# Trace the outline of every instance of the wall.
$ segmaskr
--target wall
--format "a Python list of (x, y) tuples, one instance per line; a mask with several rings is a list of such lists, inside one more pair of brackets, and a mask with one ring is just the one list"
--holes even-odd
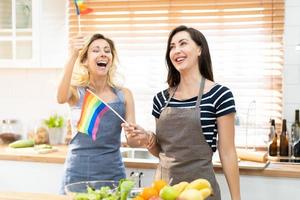
[(0, 97), (0, 119), (7, 119), (16, 118), (21, 120), (25, 123), (27, 122), (32, 123), (36, 123), (33, 121), (46, 117), (50, 114), (57, 112), (67, 113), (66, 106), (56, 104), (56, 89), (59, 78), (62, 69), (0, 69), (0, 86), (1, 90)]
[[(1, 90), (0, 97), (0, 119), (17, 117), (23, 120), (32, 121), (32, 119), (39, 119), (49, 115), (50, 113), (59, 112), (68, 115), (68, 111), (65, 105), (58, 105), (55, 98), (56, 92), (56, 86), (58, 82), (61, 71), (61, 69), (42, 68), (42, 69), (0, 69), (0, 86)], [(295, 51), (296, 44), (300, 44), (300, 19), (300, 5), (300, 1), (296, 0), (286, 0), (285, 33), (284, 37), (285, 57), (284, 79), (283, 92), (283, 99), (284, 103), (283, 108), (283, 115), (287, 120), (291, 124), (294, 119), (294, 110), (300, 107), (300, 51)], [(42, 48), (45, 53), (45, 48), (53, 47), (56, 41), (57, 48), (61, 45), (61, 41), (53, 40), (53, 38), (62, 38), (66, 36), (59, 31), (55, 37), (52, 35), (48, 43), (42, 40)], [(47, 65), (47, 58), (49, 60), (49, 66), (53, 66), (54, 55), (50, 55), (48, 58), (44, 56), (42, 57), (43, 65)], [(47, 8), (49, 12), (55, 10), (55, 7), (44, 4), (44, 8)], [(47, 33), (46, 29), (41, 29), (41, 33), (49, 35), (54, 32)], [(43, 27), (47, 27), (52, 24), (46, 21)], [(58, 48), (57, 50), (65, 54), (67, 53), (63, 50)], [(45, 13), (41, 16), (47, 16)]]
[(297, 44), (300, 44), (300, 20), (296, 20), (300, 18), (300, 0), (286, 0), (285, 21), (284, 47), (285, 51), (284, 79), (283, 90), (283, 98), (284, 102), (283, 109), (283, 115), (287, 120), (288, 124), (291, 124), (294, 120), (294, 109), (300, 109), (300, 51), (296, 51), (295, 48)]

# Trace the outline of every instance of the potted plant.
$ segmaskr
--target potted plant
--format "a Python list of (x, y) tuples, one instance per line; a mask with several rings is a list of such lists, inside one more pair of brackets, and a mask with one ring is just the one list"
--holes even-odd
[(44, 124), (48, 127), (49, 137), (49, 142), (51, 145), (60, 144), (63, 142), (64, 128), (65, 121), (63, 117), (59, 115), (55, 114), (53, 115), (51, 115), (48, 119), (44, 120)]

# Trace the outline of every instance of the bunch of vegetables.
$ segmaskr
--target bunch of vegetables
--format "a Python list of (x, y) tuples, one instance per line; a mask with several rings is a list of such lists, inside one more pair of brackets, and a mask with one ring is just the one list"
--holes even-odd
[(126, 200), (129, 193), (131, 191), (135, 184), (134, 181), (127, 179), (123, 179), (119, 181), (119, 183), (118, 187), (113, 189), (108, 186), (104, 186), (98, 189), (93, 188), (89, 186), (87, 186), (87, 193), (76, 193), (74, 199), (77, 200)]

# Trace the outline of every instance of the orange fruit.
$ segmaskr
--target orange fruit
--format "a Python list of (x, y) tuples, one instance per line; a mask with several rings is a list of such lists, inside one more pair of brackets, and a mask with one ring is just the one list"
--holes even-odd
[(145, 187), (141, 193), (140, 196), (145, 200), (147, 200), (151, 198), (151, 197), (158, 196), (159, 194), (157, 190), (155, 188), (151, 187)]
[(166, 181), (162, 180), (156, 180), (152, 183), (152, 187), (156, 189), (158, 193), (159, 193), (162, 188), (167, 185)]
[(135, 197), (131, 200), (144, 200), (144, 198), (138, 195), (138, 196)]

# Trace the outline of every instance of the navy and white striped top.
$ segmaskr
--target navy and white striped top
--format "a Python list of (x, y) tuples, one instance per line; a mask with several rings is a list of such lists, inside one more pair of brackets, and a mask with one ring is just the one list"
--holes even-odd
[[(215, 84), (207, 93), (203, 94), (200, 104), (201, 110), (201, 121), (203, 132), (207, 142), (211, 147), (213, 151), (216, 151), (217, 131), (217, 123), (216, 121), (217, 117), (223, 116), (232, 113), (236, 112), (235, 104), (232, 92), (226, 87), (219, 84)], [(160, 92), (155, 95), (153, 99), (153, 106), (152, 115), (158, 119), (169, 97), (168, 89)], [(172, 97), (169, 103), (167, 107), (191, 108), (195, 107), (197, 99), (197, 96), (186, 100), (178, 100)]]

